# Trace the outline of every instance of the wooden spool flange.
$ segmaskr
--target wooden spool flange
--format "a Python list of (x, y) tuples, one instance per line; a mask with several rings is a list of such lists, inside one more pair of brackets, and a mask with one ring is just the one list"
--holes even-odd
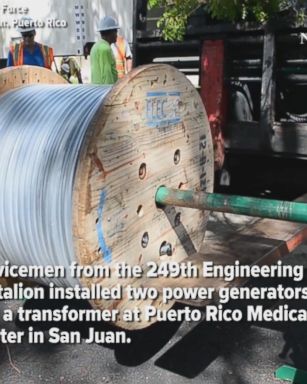
[[(147, 262), (175, 261), (179, 262), (188, 257), (192, 257), (199, 249), (203, 241), (207, 219), (207, 212), (181, 208), (159, 209), (155, 203), (155, 192), (160, 185), (177, 188), (213, 191), (213, 150), (209, 126), (203, 104), (196, 90), (185, 76), (172, 67), (165, 65), (147, 65), (136, 69), (115, 85), (93, 120), (90, 127), (85, 145), (79, 159), (74, 191), (74, 230), (75, 252), (80, 265), (108, 265), (112, 268), (118, 263), (125, 263), (129, 265), (141, 265), (145, 272), (148, 268)], [(122, 310), (136, 306), (142, 311), (148, 304), (164, 310), (173, 304), (165, 306), (160, 299), (135, 302), (124, 297), (121, 301), (116, 300), (92, 301), (94, 308), (116, 308)], [(112, 287), (119, 283), (123, 286), (142, 286), (144, 280), (140, 278), (119, 279), (114, 272), (111, 278), (94, 280), (103, 286)], [(128, 323), (119, 318), (116, 324), (124, 328), (137, 329), (150, 325), (147, 321)], [(160, 255), (161, 246), (167, 244), (171, 247), (172, 255)], [(84, 279), (82, 284), (89, 285), (93, 283), (93, 279)]]
[(26, 66), (9, 67), (0, 70), (0, 95), (12, 89), (18, 88), (26, 85), (37, 84), (67, 84), (67, 81), (62, 77), (56, 73), (47, 69), (41, 67), (33, 66)]
[[(193, 257), (203, 243), (208, 213), (196, 210), (170, 207), (162, 209), (155, 205), (155, 194), (159, 186), (207, 191), (213, 192), (213, 150), (208, 121), (202, 102), (196, 90), (183, 74), (170, 66), (154, 64), (137, 68), (114, 86), (101, 106), (89, 126), (82, 150), (79, 155), (73, 190), (73, 235), (76, 261), (82, 266), (99, 265), (111, 267), (111, 278), (82, 278), (82, 285), (89, 286), (94, 283), (111, 288), (119, 284), (123, 287), (123, 299), (115, 300), (90, 301), (95, 309), (120, 309), (120, 314), (115, 324), (127, 329), (141, 329), (151, 324), (141, 316), (139, 322), (127, 322), (122, 319), (122, 314), (125, 309), (137, 307), (142, 311), (146, 306), (151, 305), (159, 309), (167, 309), (174, 303), (162, 304), (161, 299), (134, 301), (128, 300), (124, 288), (128, 286), (137, 287), (145, 285), (150, 261), (159, 264), (164, 261), (180, 262), (188, 258), (193, 262)], [(25, 66), (0, 71), (0, 93), (24, 85), (38, 83), (65, 83), (64, 79), (52, 72), (42, 68)], [(131, 266), (140, 265), (144, 272), (142, 278), (118, 278), (114, 270), (118, 263), (125, 263)]]

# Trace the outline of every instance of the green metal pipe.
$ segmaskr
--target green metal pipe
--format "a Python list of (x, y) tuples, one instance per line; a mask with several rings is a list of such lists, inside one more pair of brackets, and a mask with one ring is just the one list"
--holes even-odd
[(307, 204), (303, 203), (283, 201), (268, 199), (254, 198), (241, 196), (227, 195), (213, 193), (197, 192), (190, 190), (184, 190), (172, 189), (165, 187), (159, 187), (155, 197), (157, 205), (166, 205), (179, 206), (221, 212), (238, 214), (257, 217), (269, 218), (288, 221), (307, 223)]

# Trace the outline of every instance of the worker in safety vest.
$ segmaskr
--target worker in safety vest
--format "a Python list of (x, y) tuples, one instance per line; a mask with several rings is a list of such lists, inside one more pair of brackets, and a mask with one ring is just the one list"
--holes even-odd
[(53, 49), (45, 45), (35, 42), (35, 38), (36, 32), (34, 26), (34, 21), (29, 17), (24, 17), (19, 20), (18, 25), (19, 25), (17, 31), (21, 33), (22, 39), (21, 43), (16, 43), (11, 45), (8, 57), (7, 64), (8, 67), (11, 66), (30, 65), (44, 67), (50, 69), (54, 59), (53, 53)]
[(116, 69), (118, 74), (118, 78), (122, 78), (126, 74), (131, 71), (132, 67), (132, 55), (131, 50), (127, 41), (123, 36), (118, 35), (116, 43), (115, 43), (111, 45), (113, 53), (115, 57), (116, 63)]
[(115, 59), (111, 48), (111, 44), (116, 42), (117, 38), (117, 31), (119, 28), (117, 21), (112, 17), (107, 16), (100, 20), (98, 30), (101, 36), (101, 40), (95, 43), (91, 50), (90, 54), (91, 70), (91, 82), (95, 84), (114, 84), (118, 79), (118, 75), (117, 75)]

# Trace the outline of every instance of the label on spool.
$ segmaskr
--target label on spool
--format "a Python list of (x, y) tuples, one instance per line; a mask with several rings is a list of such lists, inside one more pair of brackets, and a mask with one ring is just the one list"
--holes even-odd
[(162, 91), (158, 91), (154, 92), (147, 92), (146, 99), (146, 118), (148, 126), (154, 128), (164, 128), (181, 122), (180, 111), (180, 99), (181, 93), (177, 91), (168, 92)]

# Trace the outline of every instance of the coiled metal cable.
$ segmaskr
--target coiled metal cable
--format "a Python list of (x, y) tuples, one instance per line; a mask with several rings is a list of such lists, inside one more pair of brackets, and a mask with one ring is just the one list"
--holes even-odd
[[(75, 174), (79, 153), (89, 125), (96, 111), (103, 102), (111, 87), (86, 85), (79, 86), (57, 85), (34, 85), (11, 91), (0, 97), (0, 263), (9, 260), (11, 264), (24, 265), (62, 265), (67, 268), (74, 259), (72, 228), (72, 194)], [(68, 275), (66, 280), (52, 279), (57, 285), (72, 285), (77, 282)]]

